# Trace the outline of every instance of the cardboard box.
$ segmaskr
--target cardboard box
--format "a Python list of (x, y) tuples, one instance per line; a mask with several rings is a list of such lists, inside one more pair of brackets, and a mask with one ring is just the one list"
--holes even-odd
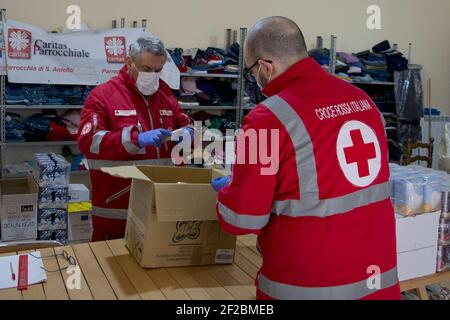
[(441, 211), (423, 214), (412, 217), (405, 217), (400, 215), (396, 215), (397, 248), (398, 270), (399, 280), (402, 281), (416, 278), (436, 273), (437, 250), (439, 222)]
[(43, 209), (38, 209), (38, 213), (37, 220), (38, 231), (42, 231), (59, 230), (67, 229), (67, 219), (68, 221), (67, 213), (67, 209), (55, 208), (45, 208)]
[(92, 206), (91, 202), (81, 202), (79, 203), (69, 203), (68, 212), (68, 242), (73, 243), (87, 242), (91, 240), (92, 234), (92, 221), (91, 216), (92, 210)]
[(38, 231), (38, 239), (41, 240), (55, 240), (61, 242), (62, 244), (66, 244), (67, 238), (67, 229), (62, 229), (64, 230), (54, 230)]
[(52, 209), (56, 208), (63, 209), (67, 209), (68, 199), (68, 185), (48, 185), (44, 186), (39, 186), (38, 199), (38, 209)]
[(0, 218), (1, 222), (1, 237), (2, 241), (36, 240), (37, 234), (37, 208), (38, 188), (31, 176), (27, 179), (4, 180), (0, 181), (0, 193), (1, 197), (0, 201), (1, 205), (0, 210), (1, 214)]
[(141, 266), (148, 268), (218, 264), (228, 264), (233, 262), (236, 243), (236, 237), (223, 231), (217, 219), (216, 208), (217, 195), (210, 185), (211, 179), (223, 175), (219, 170), (182, 167), (140, 166), (105, 168), (101, 170), (114, 176), (133, 179), (130, 200), (125, 240), (129, 250)]
[(87, 202), (91, 200), (90, 197), (90, 193), (88, 188), (83, 184), (70, 184), (69, 187), (69, 202)]

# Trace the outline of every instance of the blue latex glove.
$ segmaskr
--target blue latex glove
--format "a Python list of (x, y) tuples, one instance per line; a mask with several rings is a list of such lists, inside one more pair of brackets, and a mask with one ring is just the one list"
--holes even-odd
[(171, 136), (171, 132), (165, 129), (159, 128), (161, 129), (157, 129), (145, 132), (139, 134), (138, 139), (138, 141), (139, 147), (143, 148), (149, 146), (159, 147), (164, 140), (165, 136), (169, 137)]
[(230, 181), (230, 176), (225, 176), (223, 177), (215, 178), (211, 183), (212, 186), (215, 191), (218, 192), (228, 185)]
[(194, 137), (194, 129), (190, 127), (187, 127), (183, 128), (183, 135), (178, 136), (176, 142), (179, 143), (183, 141), (183, 138), (185, 134), (185, 132), (188, 132), (191, 138), (191, 142), (193, 141)]

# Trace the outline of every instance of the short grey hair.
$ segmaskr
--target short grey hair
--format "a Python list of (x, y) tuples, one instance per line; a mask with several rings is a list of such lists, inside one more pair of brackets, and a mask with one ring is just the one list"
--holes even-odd
[(158, 56), (164, 56), (165, 59), (167, 59), (167, 53), (164, 44), (158, 37), (154, 36), (149, 36), (151, 37), (139, 38), (133, 43), (129, 47), (129, 56), (134, 60), (138, 58), (143, 52), (149, 52)]

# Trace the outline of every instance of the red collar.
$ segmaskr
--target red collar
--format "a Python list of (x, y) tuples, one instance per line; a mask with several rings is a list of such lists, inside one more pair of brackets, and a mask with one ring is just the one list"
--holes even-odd
[(295, 64), (282, 74), (276, 78), (271, 81), (267, 86), (263, 88), (262, 92), (265, 96), (269, 97), (277, 94), (284, 89), (287, 85), (295, 80), (300, 79), (308, 79), (312, 75), (317, 75), (318, 73), (325, 72), (313, 58), (309, 57), (300, 61)]

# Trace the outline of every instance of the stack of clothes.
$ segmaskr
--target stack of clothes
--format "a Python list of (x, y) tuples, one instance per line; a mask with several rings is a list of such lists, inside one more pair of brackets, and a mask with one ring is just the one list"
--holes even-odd
[(173, 60), (181, 72), (202, 73), (224, 73), (237, 74), (239, 71), (239, 44), (235, 43), (227, 50), (211, 47), (208, 48), (204, 51), (196, 48), (184, 51), (183, 49), (179, 48), (168, 50)]
[(86, 99), (93, 87), (87, 86), (59, 85), (22, 84), (7, 83), (6, 88), (6, 104), (11, 105), (83, 105)]
[[(372, 51), (368, 50), (353, 54), (342, 52), (337, 52), (336, 75), (346, 80), (351, 80), (355, 82), (389, 81), (393, 81), (393, 75), (394, 71), (403, 71), (408, 69), (408, 60), (402, 56), (403, 54), (391, 48), (389, 41), (386, 40), (373, 47)], [(314, 49), (309, 52), (310, 56), (316, 60), (323, 68), (328, 69), (330, 61), (330, 51), (327, 49)]]
[(200, 111), (195, 113), (190, 116), (195, 121), (201, 121), (203, 125), (203, 130), (214, 129), (220, 130), (221, 132), (225, 134), (227, 129), (236, 129), (236, 112), (233, 110), (228, 110), (224, 112), (224, 116), (213, 115), (213, 114), (204, 111)]
[(77, 138), (78, 129), (81, 111), (77, 110), (69, 110), (62, 115), (58, 117), (56, 110), (43, 110), (43, 113), (37, 113), (22, 121), (21, 116), (15, 113), (6, 113), (6, 121), (5, 125), (7, 142), (19, 142), (62, 141), (75, 141)]
[(236, 101), (237, 91), (237, 82), (235, 81), (231, 82), (225, 79), (216, 78), (212, 79), (189, 77), (183, 77), (181, 81), (181, 89), (177, 94), (178, 100), (181, 105), (186, 107), (199, 105), (216, 106), (227, 106), (234, 105)]

